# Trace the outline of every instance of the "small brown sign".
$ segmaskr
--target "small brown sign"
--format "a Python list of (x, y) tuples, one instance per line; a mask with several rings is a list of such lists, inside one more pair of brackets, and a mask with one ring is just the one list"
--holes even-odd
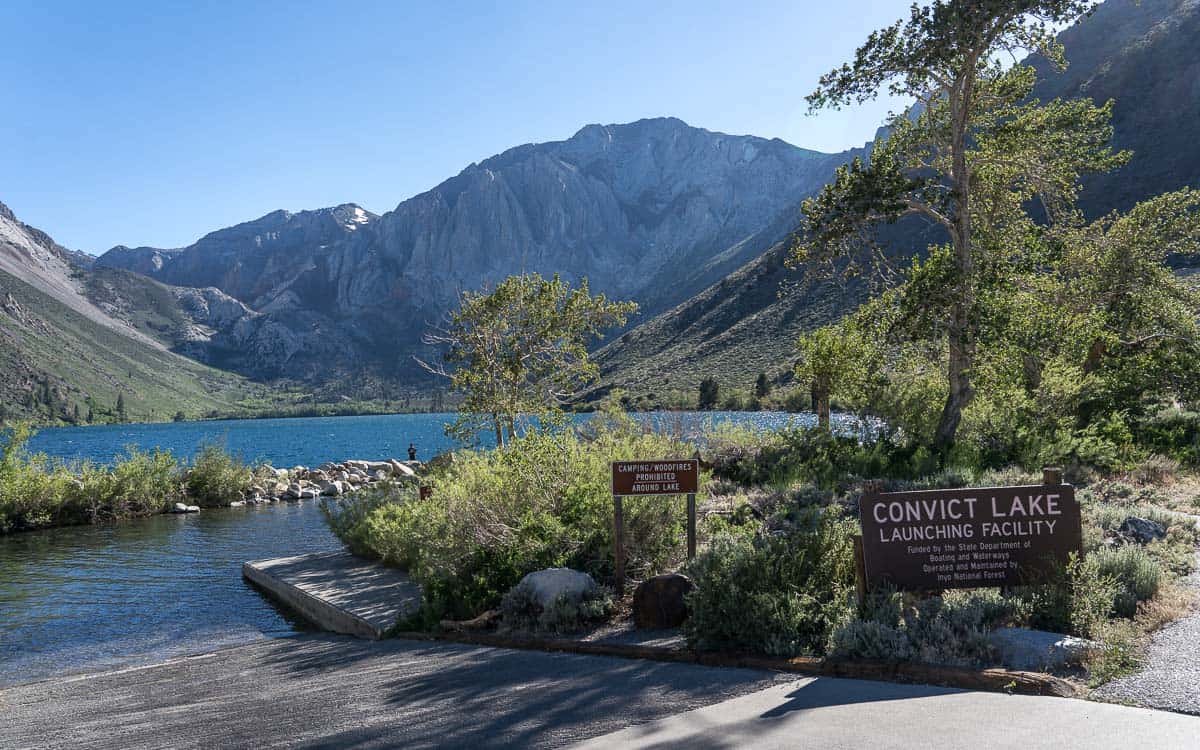
[(1036, 584), (1082, 546), (1081, 513), (1070, 484), (887, 493), (868, 495), (860, 499), (860, 518), (863, 530), (863, 556), (868, 587), (886, 583), (904, 590), (927, 590)]
[(696, 459), (668, 459), (648, 461), (613, 461), (612, 466), (612, 491), (615, 496), (660, 495), (671, 494), (689, 494), (698, 492), (699, 465)]

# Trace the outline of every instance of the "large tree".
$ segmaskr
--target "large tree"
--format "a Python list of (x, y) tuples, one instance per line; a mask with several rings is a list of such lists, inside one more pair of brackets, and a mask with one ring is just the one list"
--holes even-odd
[(561, 415), (561, 405), (598, 377), (597, 367), (588, 357), (588, 346), (607, 329), (624, 324), (637, 307), (636, 303), (609, 301), (603, 294), (591, 295), (586, 279), (575, 289), (555, 275), (551, 280), (534, 273), (509, 277), (491, 290), (463, 292), (458, 310), (452, 313), (447, 324), (426, 334), (425, 344), (445, 347), (443, 365), (420, 363), (432, 372), (449, 378), (452, 388), (463, 396), (458, 418), (448, 431), (461, 438), (473, 437), (482, 429), (491, 428), (500, 447), (519, 433), (521, 417), (536, 417), (543, 425), (555, 422)]
[(877, 270), (905, 271), (876, 242), (877, 227), (914, 214), (940, 227), (948, 241), (932, 250), (925, 266), (926, 294), (910, 296), (929, 329), (921, 334), (945, 337), (947, 396), (933, 439), (942, 450), (954, 442), (964, 411), (974, 396), (972, 377), (984, 314), (980, 309), (981, 290), (1023, 263), (1027, 237), (1048, 224), (1077, 217), (1074, 205), (1081, 175), (1118, 167), (1128, 156), (1111, 150), (1110, 106), (1081, 101), (1043, 103), (1030, 98), (1036, 76), (1033, 69), (1016, 61), (1021, 54), (1038, 53), (1061, 67), (1065, 64), (1052, 28), (1076, 20), (1095, 4), (1082, 0), (937, 0), (925, 6), (913, 5), (907, 19), (872, 34), (850, 62), (824, 76), (808, 101), (812, 109), (864, 102), (884, 91), (916, 100), (912, 110), (889, 118), (887, 138), (876, 144), (867, 163), (858, 160), (838, 170), (835, 180), (804, 206), (805, 222), (796, 247), (796, 259), (819, 271), (857, 272), (867, 264)]

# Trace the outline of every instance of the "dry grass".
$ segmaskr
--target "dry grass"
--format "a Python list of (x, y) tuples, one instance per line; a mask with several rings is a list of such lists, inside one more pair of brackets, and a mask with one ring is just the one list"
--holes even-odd
[(1172, 581), (1161, 587), (1155, 598), (1139, 604), (1137, 616), (1131, 620), (1112, 620), (1105, 624), (1097, 635), (1097, 639), (1104, 644), (1103, 648), (1093, 651), (1084, 662), (1088, 677), (1088, 685), (1093, 688), (1136, 671), (1140, 665), (1150, 644), (1153, 633), (1170, 623), (1191, 613), (1197, 604), (1196, 591), (1179, 581)]

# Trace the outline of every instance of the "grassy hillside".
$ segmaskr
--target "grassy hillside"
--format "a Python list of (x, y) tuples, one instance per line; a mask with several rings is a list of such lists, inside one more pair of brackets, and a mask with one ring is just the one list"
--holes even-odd
[[(666, 395), (679, 390), (694, 398), (699, 381), (712, 376), (726, 389), (749, 391), (759, 372), (766, 372), (776, 382), (788, 382), (795, 357), (795, 343), (801, 332), (835, 320), (865, 301), (867, 289), (864, 283), (806, 282), (803, 271), (786, 267), (789, 243), (785, 240), (689, 301), (634, 328), (606, 345), (595, 354), (602, 373), (601, 386), (587, 396), (594, 399), (615, 387), (648, 401), (647, 405), (670, 402)], [(896, 253), (911, 254), (935, 239), (935, 231), (922, 220), (913, 218), (887, 231)]]
[(6, 273), (0, 272), (0, 368), (6, 375), (0, 382), (0, 407), (4, 419), (33, 418), (42, 421), (73, 421), (76, 410), (84, 421), (90, 409), (96, 422), (115, 420), (118, 395), (123, 400), (126, 417), (131, 421), (170, 419), (178, 410), (193, 418), (212, 412), (232, 412), (238, 402), (261, 389), (239, 377), (212, 369), (167, 351), (153, 347), (95, 322)]

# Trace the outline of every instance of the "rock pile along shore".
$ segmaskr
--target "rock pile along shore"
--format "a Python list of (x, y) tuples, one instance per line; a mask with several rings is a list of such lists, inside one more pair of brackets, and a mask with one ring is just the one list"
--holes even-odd
[(423, 467), (422, 462), (393, 459), (382, 461), (351, 460), (338, 463), (328, 462), (314, 468), (299, 466), (288, 469), (278, 469), (268, 465), (261, 467), (255, 483), (244, 498), (233, 502), (231, 506), (305, 500), (322, 496), (331, 497), (341, 496), (380, 482), (404, 482), (419, 483), (418, 474)]

